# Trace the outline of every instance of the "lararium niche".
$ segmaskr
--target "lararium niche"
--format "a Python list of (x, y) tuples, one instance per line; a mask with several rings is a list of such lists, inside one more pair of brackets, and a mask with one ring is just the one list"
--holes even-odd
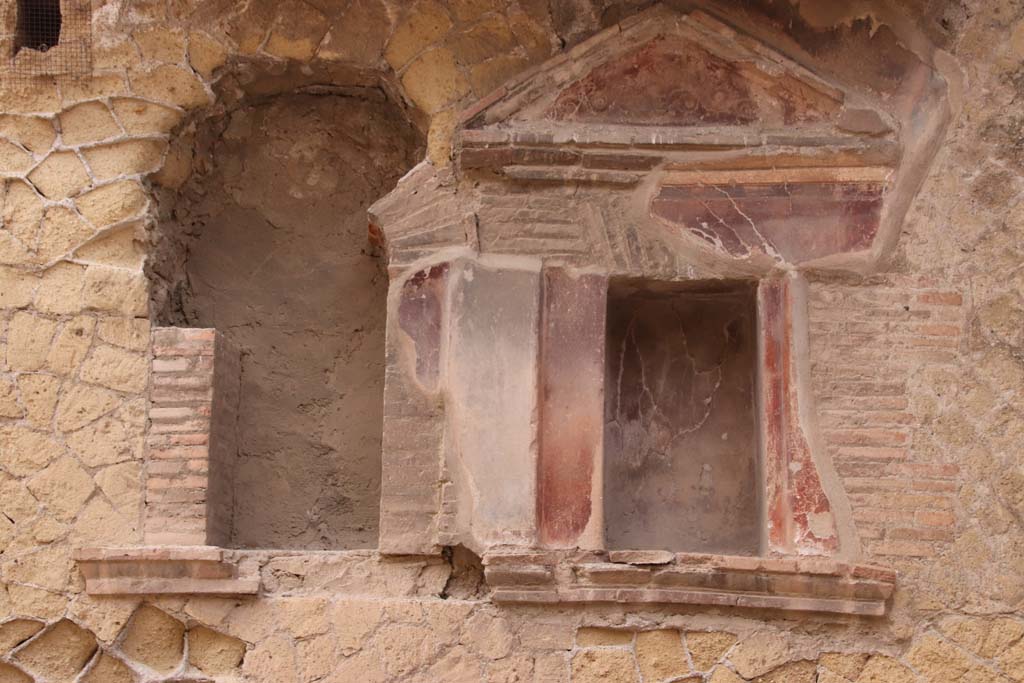
[(380, 549), (388, 554), (431, 553), (460, 544), (482, 556), (493, 600), (509, 602), (610, 601), (708, 604), (883, 615), (895, 578), (888, 569), (857, 564), (859, 548), (844, 490), (817, 439), (813, 396), (809, 393), (805, 292), (809, 278), (879, 270), (891, 252), (906, 208), (922, 180), (950, 115), (939, 67), (902, 45), (928, 45), (912, 28), (845, 27), (828, 36), (730, 4), (674, 2), (634, 15), (499, 89), (462, 115), (453, 170), (419, 165), (371, 209), (371, 231), (387, 249), (389, 274)]
[(609, 285), (606, 345), (604, 475), (605, 545), (611, 549), (654, 549), (746, 555), (758, 555), (761, 541), (761, 488), (759, 484), (756, 397), (756, 290), (751, 281), (719, 281), (692, 283), (658, 283), (614, 280)]

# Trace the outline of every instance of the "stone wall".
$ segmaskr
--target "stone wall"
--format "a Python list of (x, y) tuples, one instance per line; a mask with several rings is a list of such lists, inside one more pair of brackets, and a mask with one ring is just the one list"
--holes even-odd
[[(86, 545), (130, 545), (142, 542), (143, 462), (150, 315), (144, 261), (157, 188), (181, 188), (192, 173), (194, 143), (189, 113), (253, 95), (287, 92), (329, 71), (335, 86), (381, 87), (428, 132), (428, 158), (444, 166), (457, 110), (512, 76), (646, 3), (507, 0), (301, 2), (183, 2), (100, 2), (95, 9), (93, 78), (35, 83), (30, 90), (3, 89), (0, 123), (0, 678), (69, 681), (85, 667), (94, 681), (242, 678), (257, 681), (532, 681), (643, 680), (919, 682), (1024, 680), (1024, 532), (1024, 477), (1019, 458), (1024, 384), (1024, 232), (1021, 62), (1024, 58), (1024, 7), (1012, 0), (909, 3), (904, 9), (959, 61), (965, 78), (952, 86), (961, 110), (904, 226), (892, 272), (881, 277), (811, 282), (812, 360), (817, 401), (866, 557), (892, 564), (901, 572), (891, 617), (864, 621), (773, 613), (580, 606), (502, 608), (480, 600), (443, 599), (459, 583), (445, 559), (383, 559), (370, 552), (272, 556), (262, 563), (264, 592), (258, 599), (186, 598), (91, 598), (70, 556), (73, 548)], [(847, 3), (804, 2), (775, 8), (811, 25), (835, 24), (858, 36), (878, 35), (869, 8), (847, 17)], [(213, 670), (184, 656), (156, 663), (167, 652), (201, 652), (209, 630), (244, 642), (243, 656)], [(147, 620), (168, 625), (174, 642), (129, 634)], [(246, 79), (251, 60), (268, 62), (258, 83)], [(232, 73), (232, 88), (215, 87), (224, 71)]]

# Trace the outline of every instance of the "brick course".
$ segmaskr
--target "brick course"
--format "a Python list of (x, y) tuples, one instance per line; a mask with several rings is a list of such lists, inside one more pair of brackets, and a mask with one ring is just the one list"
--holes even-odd
[(152, 357), (145, 469), (146, 473), (144, 538), (147, 544), (186, 545), (223, 545), (229, 536), (232, 501), (231, 465), (235, 452), (234, 420), (238, 400), (239, 356), (214, 329), (154, 328), (152, 335)]

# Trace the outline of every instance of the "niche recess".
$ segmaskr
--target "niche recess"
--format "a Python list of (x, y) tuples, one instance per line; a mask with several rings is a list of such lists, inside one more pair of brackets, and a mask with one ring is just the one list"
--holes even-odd
[(756, 285), (749, 282), (663, 283), (615, 280), (610, 285), (608, 295), (605, 395), (604, 482), (605, 546), (610, 549), (640, 548), (747, 555), (759, 554), (762, 536), (761, 485), (758, 464)]
[(235, 424), (213, 426), (232, 432), (229, 453), (210, 465), (221, 487), (209, 489), (209, 506), (228, 509), (219, 516), (220, 544), (235, 548), (288, 548), (321, 550), (375, 547), (378, 532), (387, 273), (366, 235), (365, 208), (392, 187), (418, 156), (418, 138), (402, 113), (375, 88), (351, 88), (345, 95), (302, 92), (242, 102), (221, 116), (203, 121), (195, 136), (194, 174), (181, 190), (162, 195), (161, 247), (150, 263), (158, 325), (215, 329), (226, 345), (240, 356)]

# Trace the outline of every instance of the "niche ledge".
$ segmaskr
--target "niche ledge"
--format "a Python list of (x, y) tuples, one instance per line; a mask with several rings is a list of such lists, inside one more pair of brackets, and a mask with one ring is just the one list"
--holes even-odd
[(484, 556), (486, 578), (495, 603), (645, 603), (697, 605), (872, 616), (885, 616), (895, 586), (896, 572), (881, 566), (843, 563), (824, 557), (750, 557), (673, 553), (658, 551), (613, 551), (605, 553), (553, 552), (495, 552)]
[(253, 595), (259, 591), (260, 581), (257, 562), (243, 561), (241, 557), (214, 546), (143, 546), (126, 548), (80, 548), (74, 556), (85, 579), (87, 594), (94, 595), (206, 595), (230, 596)]

